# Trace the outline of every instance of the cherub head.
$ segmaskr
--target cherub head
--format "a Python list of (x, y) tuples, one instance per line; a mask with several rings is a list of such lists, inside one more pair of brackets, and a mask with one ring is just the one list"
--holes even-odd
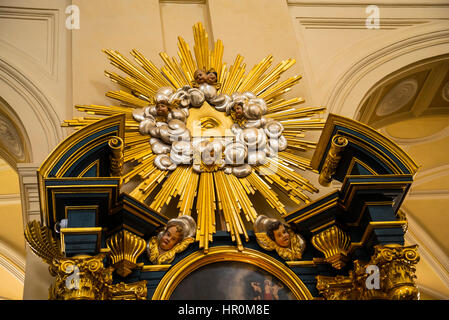
[(161, 89), (160, 87), (154, 97), (155, 111), (156, 114), (152, 114), (159, 118), (159, 120), (164, 121), (166, 120), (169, 114), (176, 105), (176, 101), (172, 101), (173, 89), (169, 87), (162, 87)]
[(211, 85), (216, 85), (217, 83), (217, 72), (213, 69), (211, 69), (207, 71), (207, 78), (206, 82)]
[(217, 81), (218, 79), (218, 75), (216, 71), (212, 68), (207, 71), (204, 69), (197, 69), (194, 73), (194, 86), (198, 86), (204, 83), (217, 87), (218, 85)]
[(156, 103), (156, 113), (158, 117), (161, 117), (166, 118), (171, 110), (172, 107), (171, 106), (166, 100), (162, 100)]
[(272, 222), (267, 226), (267, 233), (268, 237), (281, 247), (282, 247), (286, 248), (290, 246), (290, 235), (288, 232), (288, 230), (282, 222), (278, 220), (276, 220)]
[(169, 220), (169, 221), (163, 231), (158, 235), (159, 243), (159, 247), (162, 251), (166, 251), (170, 250), (177, 244), (186, 238), (194, 235), (196, 231), (196, 225), (194, 220), (189, 216), (181, 216), (181, 217)]
[(232, 106), (232, 110), (234, 113), (236, 118), (239, 119), (243, 117), (244, 115), (244, 106), (243, 102), (237, 102)]
[(159, 246), (161, 250), (167, 251), (171, 249), (178, 243), (183, 239), (183, 231), (182, 227), (173, 225), (173, 226), (166, 228), (163, 232), (159, 241)]
[(194, 80), (197, 85), (199, 85), (203, 83), (207, 83), (208, 81), (208, 73), (203, 69), (197, 69), (194, 73)]

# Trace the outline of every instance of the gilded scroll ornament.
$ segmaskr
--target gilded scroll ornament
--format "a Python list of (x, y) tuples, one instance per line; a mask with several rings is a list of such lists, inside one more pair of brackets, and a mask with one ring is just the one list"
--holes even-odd
[(143, 280), (138, 282), (132, 283), (125, 283), (121, 282), (117, 284), (109, 286), (109, 292), (111, 300), (146, 300), (147, 296), (147, 280)]
[(302, 258), (302, 254), (305, 249), (305, 241), (301, 235), (293, 232), (289, 226), (276, 219), (269, 218), (261, 214), (256, 220), (254, 224), (255, 233), (258, 244), (264, 249), (269, 251), (276, 250), (280, 257), (289, 261), (298, 260)]
[(110, 159), (110, 170), (111, 176), (119, 176), (119, 178), (122, 174), (123, 167), (124, 161), (124, 144), (123, 140), (119, 137), (112, 137), (108, 142), (108, 144), (111, 150)]
[(341, 158), (341, 153), (348, 143), (348, 141), (345, 137), (336, 135), (331, 139), (331, 145), (320, 173), (319, 178), (319, 183), (324, 186), (329, 186), (332, 180), (332, 175), (334, 175), (338, 166), (338, 164)]
[(153, 264), (158, 264), (169, 263), (173, 261), (176, 254), (185, 250), (189, 245), (195, 241), (196, 223), (192, 217), (184, 215), (174, 219), (169, 220), (165, 228), (158, 235), (153, 237), (148, 241), (147, 250), (148, 257)]
[(341, 269), (345, 265), (348, 258), (348, 253), (350, 242), (349, 236), (340, 229), (335, 225), (317, 234), (312, 237), (311, 241), (315, 248), (324, 253), (325, 257), (325, 261), (332, 265), (335, 269)]
[(333, 277), (320, 275), (316, 277), (317, 281), (316, 287), (326, 300), (351, 300), (358, 299), (357, 291), (354, 287), (354, 281), (352, 275), (348, 276), (339, 276)]
[(133, 269), (137, 267), (137, 259), (145, 250), (146, 242), (142, 239), (126, 230), (122, 230), (111, 237), (107, 241), (107, 245), (110, 250), (109, 256), (111, 260), (113, 266), (118, 274), (125, 277), (131, 273)]

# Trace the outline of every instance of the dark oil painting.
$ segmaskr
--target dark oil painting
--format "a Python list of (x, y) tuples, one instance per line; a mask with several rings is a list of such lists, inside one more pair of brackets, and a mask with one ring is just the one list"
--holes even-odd
[(278, 279), (264, 270), (253, 265), (241, 262), (229, 261), (212, 263), (195, 270), (182, 280), (172, 293), (170, 300), (294, 300), (295, 298), (289, 288)]

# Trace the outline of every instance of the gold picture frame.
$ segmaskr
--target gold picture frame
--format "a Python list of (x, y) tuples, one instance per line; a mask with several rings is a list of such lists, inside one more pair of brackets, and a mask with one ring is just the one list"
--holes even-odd
[(219, 246), (210, 248), (209, 252), (206, 254), (202, 251), (195, 252), (180, 261), (169, 270), (160, 281), (152, 297), (153, 300), (168, 300), (178, 285), (192, 272), (203, 266), (217, 262), (234, 261), (246, 263), (260, 268), (267, 272), (281, 281), (292, 293), (297, 300), (312, 300), (313, 297), (305, 285), (293, 271), (288, 266), (268, 255), (253, 249), (245, 248), (241, 251), (232, 246)]

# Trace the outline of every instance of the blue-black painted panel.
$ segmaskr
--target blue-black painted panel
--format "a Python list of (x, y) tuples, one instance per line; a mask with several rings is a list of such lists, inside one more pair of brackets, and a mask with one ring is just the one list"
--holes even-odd
[(92, 209), (67, 209), (68, 223), (68, 228), (90, 227), (96, 227), (96, 210)]
[(97, 164), (94, 165), (88, 170), (84, 173), (83, 177), (97, 177), (97, 172), (99, 172), (99, 169)]
[(93, 234), (67, 234), (64, 236), (65, 244), (65, 251), (67, 255), (88, 254), (95, 254), (97, 250), (97, 235)]
[(120, 127), (116, 126), (112, 126), (96, 132), (90, 135), (74, 145), (63, 155), (50, 172), (49, 176), (53, 178), (56, 174), (56, 173), (60, 168), (67, 160), (72, 155), (81, 148), (90, 142), (99, 137), (107, 134), (116, 135)]
[[(108, 146), (108, 142), (104, 142), (87, 152), (79, 159), (70, 166), (64, 174), (64, 177), (78, 177), (84, 169), (94, 161), (99, 159), (101, 163), (100, 167), (102, 170), (100, 171), (108, 171), (109, 165), (109, 158), (110, 150)], [(103, 172), (104, 173), (99, 175), (108, 176), (107, 172)], [(96, 172), (94, 172), (94, 177), (96, 176)]]
[[(347, 132), (365, 141), (374, 146), (380, 150), (391, 160), (405, 173), (410, 173), (409, 171), (396, 156), (383, 146), (377, 142), (368, 137), (367, 136), (348, 128), (340, 126), (335, 126), (334, 131), (334, 132), (339, 131)], [(371, 155), (371, 158), (377, 158), (373, 155)], [(383, 162), (380, 160), (379, 158), (379, 162)]]

